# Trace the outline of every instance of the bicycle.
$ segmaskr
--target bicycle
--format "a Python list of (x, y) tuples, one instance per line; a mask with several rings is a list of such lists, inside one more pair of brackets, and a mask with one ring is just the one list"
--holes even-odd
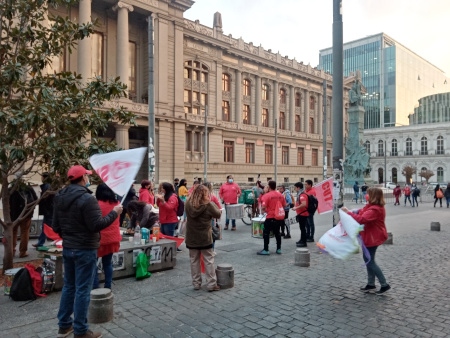
[(253, 205), (251, 204), (246, 204), (244, 207), (244, 217), (241, 219), (243, 223), (247, 225), (251, 225), (252, 224), (253, 212)]

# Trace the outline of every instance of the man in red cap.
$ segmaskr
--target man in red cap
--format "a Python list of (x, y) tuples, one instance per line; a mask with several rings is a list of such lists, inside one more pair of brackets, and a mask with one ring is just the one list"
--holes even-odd
[[(87, 322), (87, 316), (94, 274), (96, 267), (97, 255), (100, 239), (100, 231), (110, 225), (122, 213), (122, 206), (118, 205), (107, 215), (103, 217), (97, 201), (89, 189), (89, 176), (92, 172), (79, 165), (75, 165), (70, 168), (67, 174), (70, 184), (59, 192), (54, 199), (53, 229), (63, 240), (64, 284), (61, 297), (58, 315), (59, 326), (58, 337), (66, 337), (73, 332), (76, 338), (101, 337), (101, 333), (90, 331)], [(72, 321), (72, 312), (74, 316)]]

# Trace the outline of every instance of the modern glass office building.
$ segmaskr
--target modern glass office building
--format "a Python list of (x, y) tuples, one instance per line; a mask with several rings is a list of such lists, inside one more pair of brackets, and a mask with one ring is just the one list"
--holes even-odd
[[(418, 100), (424, 96), (450, 91), (450, 80), (445, 76), (444, 72), (384, 33), (380, 33), (350, 42), (344, 44), (343, 60), (344, 64), (344, 77), (359, 70), (362, 76), (362, 82), (367, 91), (363, 98), (365, 112), (364, 129), (391, 127), (409, 124), (408, 116), (414, 113), (414, 108), (418, 106)], [(332, 47), (320, 50), (319, 63), (319, 68), (332, 74), (333, 64)]]

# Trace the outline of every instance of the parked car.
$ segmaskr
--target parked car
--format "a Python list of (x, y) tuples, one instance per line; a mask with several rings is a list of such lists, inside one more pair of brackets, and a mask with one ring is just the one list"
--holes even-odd
[(396, 183), (391, 182), (387, 182), (386, 184), (386, 188), (390, 189), (394, 189), (397, 185)]
[(446, 189), (447, 185), (447, 183), (443, 182), (430, 182), (429, 181), (428, 186), (433, 188), (433, 189), (439, 184), (441, 189)]

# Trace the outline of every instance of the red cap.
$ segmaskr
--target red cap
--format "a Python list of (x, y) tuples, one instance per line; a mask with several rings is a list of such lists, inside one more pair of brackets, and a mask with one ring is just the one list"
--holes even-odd
[(83, 166), (79, 165), (73, 165), (69, 170), (67, 174), (68, 179), (71, 180), (71, 181), (79, 178), (86, 174), (91, 175), (92, 173), (92, 171), (85, 169)]

